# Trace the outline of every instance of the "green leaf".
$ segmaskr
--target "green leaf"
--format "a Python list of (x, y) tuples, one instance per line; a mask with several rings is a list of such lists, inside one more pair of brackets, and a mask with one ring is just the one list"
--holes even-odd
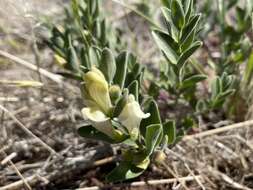
[(231, 90), (227, 90), (226, 92), (221, 93), (218, 95), (218, 99), (225, 99), (229, 96), (233, 94), (235, 91), (234, 89), (229, 89)]
[(111, 83), (115, 75), (116, 71), (116, 65), (115, 60), (113, 54), (111, 50), (107, 48), (103, 49), (101, 57), (101, 62), (99, 68), (102, 71), (106, 78), (109, 83)]
[(147, 156), (150, 156), (151, 155), (158, 144), (158, 142), (160, 135), (162, 132), (162, 128), (161, 124), (153, 124), (148, 126), (147, 125), (145, 137), (145, 142), (146, 146)]
[(115, 141), (103, 133), (100, 132), (96, 129), (91, 126), (83, 126), (78, 129), (78, 134), (83, 137), (91, 139), (104, 141), (110, 143), (115, 143)]
[(179, 34), (178, 34), (179, 32), (175, 25), (174, 25), (171, 14), (171, 10), (165, 7), (162, 7), (161, 10), (164, 17), (166, 21), (166, 23), (168, 27), (168, 31), (173, 39), (176, 41), (178, 41)]
[[(64, 48), (60, 47), (58, 47), (57, 43), (62, 43), (60, 42), (56, 42), (52, 40), (54, 39), (48, 39), (50, 40), (45, 40), (45, 44), (55, 52), (55, 53), (64, 58), (66, 58), (66, 54)], [(56, 40), (55, 38), (54, 40)]]
[(171, 6), (172, 18), (174, 23), (177, 28), (181, 30), (183, 27), (185, 23), (185, 16), (183, 6), (180, 0), (172, 0)]
[(170, 0), (161, 0), (161, 3), (166, 7), (170, 7)]
[(138, 81), (136, 80), (134, 81), (128, 86), (129, 94), (135, 95), (134, 96), (136, 101), (138, 102), (139, 92)]
[(89, 63), (87, 64), (87, 68), (90, 69), (91, 69), (92, 66), (96, 66), (96, 68), (99, 64), (99, 60), (98, 56), (96, 52), (96, 49), (92, 47), (90, 47), (89, 50), (88, 54), (89, 52)]
[(98, 0), (92, 0), (92, 5), (91, 6), (92, 8), (91, 9), (92, 11), (91, 12), (94, 19), (96, 19), (99, 15), (99, 4)]
[(59, 50), (63, 49), (64, 47), (64, 39), (63, 41), (64, 37), (60, 36), (53, 36), (50, 38), (51, 42), (52, 44), (53, 42), (53, 46), (54, 46)]
[(136, 63), (135, 64), (132, 68), (132, 70), (128, 73), (125, 81), (125, 85), (126, 87), (130, 85), (134, 80), (136, 80), (140, 83), (142, 75), (142, 72), (143, 74), (145, 68), (144, 67), (143, 65)]
[(211, 85), (212, 97), (210, 97), (214, 100), (221, 92), (222, 94), (222, 80), (220, 78), (216, 78), (212, 83)]
[(176, 64), (177, 62), (178, 57), (175, 51), (176, 43), (173, 39), (172, 37), (171, 37), (167, 34), (163, 32), (156, 30), (152, 32), (153, 37), (158, 46), (162, 51), (165, 55), (168, 60), (173, 64)]
[(113, 116), (115, 117), (119, 116), (119, 115), (123, 109), (127, 102), (127, 100), (129, 93), (127, 89), (124, 89), (123, 94), (117, 103), (115, 107), (113, 112)]
[(183, 49), (184, 49), (188, 48), (191, 44), (194, 38), (195, 32), (196, 32), (196, 28), (200, 20), (201, 16), (202, 15), (198, 14), (194, 16), (191, 20), (189, 24), (187, 24), (187, 26), (183, 29), (182, 34), (180, 41), (182, 45), (181, 44), (182, 48)]
[(184, 6), (185, 10), (186, 15), (185, 13), (186, 24), (187, 22), (188, 24), (189, 18), (190, 20), (193, 10), (193, 0), (185, 0)]
[(195, 31), (193, 31), (187, 38), (183, 43), (182, 41), (180, 48), (181, 48), (181, 52), (183, 52), (187, 50), (192, 44), (194, 41), (195, 35)]
[(184, 119), (182, 123), (182, 125), (185, 131), (189, 130), (190, 129), (195, 127), (196, 125), (196, 124), (193, 118), (191, 117), (188, 117), (184, 118)]
[(85, 47), (82, 47), (80, 52), (81, 66), (87, 68), (89, 71), (91, 68), (91, 63), (88, 57), (90, 55), (88, 55)]
[(168, 141), (168, 144), (173, 144), (175, 142), (176, 138), (176, 128), (175, 121), (168, 121), (164, 124), (163, 125), (163, 130), (164, 136), (167, 135), (168, 139), (167, 137)]
[(219, 93), (216, 97), (212, 102), (212, 107), (217, 109), (217, 108), (221, 107), (228, 97), (234, 93), (236, 91), (233, 89), (229, 90), (225, 91), (227, 92)]
[(106, 21), (107, 20), (103, 19), (100, 24), (100, 33), (101, 31), (100, 37), (100, 41), (103, 46), (106, 46), (107, 40), (107, 36), (106, 25)]
[(220, 25), (223, 26), (225, 26), (225, 21), (226, 23), (225, 19), (226, 9), (225, 5), (225, 1), (221, 0), (217, 0), (218, 13), (217, 17), (218, 15), (218, 20)]
[(198, 74), (200, 75), (194, 75), (188, 78), (183, 81), (180, 87), (182, 88), (180, 89), (184, 89), (189, 88), (196, 85), (197, 83), (202, 81), (206, 79), (207, 77), (208, 76), (204, 75)]
[(225, 91), (231, 88), (233, 85), (235, 81), (236, 80), (234, 75), (228, 75), (225, 71), (222, 75), (221, 79), (222, 85), (222, 91)]
[(72, 5), (72, 11), (75, 18), (79, 18), (79, 14), (78, 9), (79, 11), (79, 5), (78, 0), (72, 0), (71, 4), (72, 2), (71, 7)]
[(252, 0), (247, 0), (246, 5), (247, 5), (246, 8), (246, 16), (244, 17), (250, 17), (252, 13), (253, 8), (253, 4)]
[(57, 37), (64, 38), (64, 37), (63, 33), (59, 30), (59, 27), (58, 29), (55, 25), (52, 30), (53, 37)]
[(189, 57), (193, 55), (198, 48), (202, 45), (202, 42), (198, 41), (194, 43), (193, 43), (189, 49), (188, 49), (184, 52), (183, 52), (178, 61), (177, 65), (179, 65), (179, 67), (182, 67), (186, 61), (187, 61)]
[(128, 59), (129, 55), (127, 52), (124, 52), (120, 53), (116, 59), (116, 73), (114, 79), (114, 84), (118, 84), (121, 89), (123, 89), (126, 77), (128, 63)]
[(183, 5), (184, 9), (184, 12), (187, 13), (187, 12), (192, 10), (190, 10), (191, 8), (192, 0), (184, 0), (183, 3), (184, 7)]
[(253, 51), (252, 51), (248, 60), (244, 75), (244, 80), (246, 84), (250, 84), (251, 80), (252, 80), (253, 72)]
[(154, 98), (155, 99), (157, 99), (159, 95), (160, 90), (160, 86), (158, 85), (153, 81), (152, 80), (150, 86), (148, 90), (148, 95)]
[(135, 57), (132, 53), (128, 53), (127, 62), (128, 60), (128, 69), (129, 71), (133, 71), (134, 70), (134, 66), (135, 68), (137, 64), (137, 60), (136, 55)]
[(209, 104), (207, 101), (203, 100), (199, 100), (197, 103), (195, 108), (197, 112), (202, 113), (202, 112), (206, 112), (208, 110)]
[(77, 55), (76, 51), (72, 44), (72, 40), (70, 34), (68, 37), (68, 49), (67, 64), (65, 65), (66, 69), (68, 69), (72, 71), (76, 71), (77, 72), (79, 70), (80, 62)]
[(145, 170), (137, 167), (135, 166), (130, 162), (123, 161), (125, 162), (122, 162), (107, 175), (106, 180), (110, 182), (118, 182), (123, 181), (129, 179), (135, 178), (142, 174)]
[(152, 124), (161, 124), (161, 120), (159, 110), (157, 105), (155, 101), (155, 100), (151, 99), (153, 100), (149, 101), (149, 105), (145, 111), (145, 113), (149, 113), (151, 114), (150, 117), (147, 118), (142, 120), (140, 125), (140, 129), (142, 134), (145, 135), (146, 131), (146, 127)]

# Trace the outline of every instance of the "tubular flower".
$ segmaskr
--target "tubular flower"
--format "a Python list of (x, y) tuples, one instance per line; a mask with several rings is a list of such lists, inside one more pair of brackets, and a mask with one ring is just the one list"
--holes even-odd
[(84, 76), (85, 85), (86, 91), (86, 93), (89, 98), (90, 99), (86, 101), (89, 102), (94, 102), (97, 106), (103, 113), (107, 115), (109, 113), (112, 106), (109, 93), (109, 89), (108, 84), (102, 72), (97, 69), (94, 66), (91, 71), (87, 72)]
[(145, 114), (141, 109), (139, 104), (135, 99), (133, 95), (129, 95), (127, 102), (119, 116), (118, 119), (121, 123), (123, 125), (126, 127), (130, 135), (133, 139), (136, 139), (138, 136), (139, 130), (139, 126), (142, 119), (147, 118), (151, 115), (148, 113)]
[(99, 131), (105, 134), (113, 139), (115, 136), (115, 130), (113, 129), (110, 117), (108, 117), (109, 114), (112, 106), (109, 93), (109, 86), (102, 72), (97, 69), (93, 66), (92, 70), (86, 73), (83, 78), (84, 78), (83, 94), (85, 103), (87, 107), (83, 108), (82, 110), (82, 114), (85, 120), (88, 120), (92, 125), (95, 128)]

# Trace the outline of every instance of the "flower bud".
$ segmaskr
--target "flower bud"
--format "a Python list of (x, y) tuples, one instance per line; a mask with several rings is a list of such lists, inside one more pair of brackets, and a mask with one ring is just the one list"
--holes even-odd
[(114, 129), (113, 132), (113, 139), (120, 142), (121, 141), (124, 139), (124, 135), (123, 132), (119, 131), (121, 130)]
[(55, 54), (54, 57), (55, 62), (60, 66), (63, 67), (67, 64), (67, 61), (62, 57), (57, 54)]
[(164, 161), (166, 157), (165, 153), (162, 151), (157, 151), (156, 153), (155, 151), (154, 157), (154, 161), (158, 163), (160, 163), (164, 162)]
[(109, 92), (111, 100), (114, 102), (120, 97), (121, 91), (120, 87), (117, 85), (113, 85), (109, 88)]
[(90, 99), (94, 101), (101, 110), (106, 114), (107, 114), (110, 112), (111, 108), (111, 102), (109, 94), (109, 89), (108, 84), (102, 72), (95, 68), (91, 68), (93, 69), (85, 74), (84, 75), (84, 79), (86, 88), (89, 95)]

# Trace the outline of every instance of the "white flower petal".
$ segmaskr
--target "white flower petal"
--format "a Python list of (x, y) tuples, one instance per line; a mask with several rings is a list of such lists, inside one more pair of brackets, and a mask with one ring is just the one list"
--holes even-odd
[(84, 108), (83, 107), (82, 112), (84, 119), (86, 119), (96, 122), (102, 122), (108, 119), (106, 115), (102, 112), (99, 110), (95, 108), (90, 108), (86, 107), (88, 108)]
[(135, 137), (139, 135), (134, 133), (138, 133), (138, 132), (139, 126), (142, 119), (147, 118), (151, 115), (149, 113), (145, 114), (141, 109), (139, 103), (135, 101), (133, 96), (131, 95), (130, 95), (127, 103), (120, 114), (118, 118), (118, 119), (121, 123), (123, 125), (127, 128), (130, 134), (130, 135)]
[(95, 108), (84, 108), (83, 107), (82, 112), (84, 119), (89, 120), (91, 122), (92, 126), (96, 128), (99, 131), (103, 133), (112, 138), (114, 138), (114, 133), (111, 122), (110, 118), (107, 117), (104, 113), (99, 110)]

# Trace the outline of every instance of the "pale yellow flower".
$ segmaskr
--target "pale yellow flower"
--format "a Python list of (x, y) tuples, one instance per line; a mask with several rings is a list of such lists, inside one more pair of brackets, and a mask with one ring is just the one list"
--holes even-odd
[(67, 63), (67, 62), (64, 58), (57, 54), (55, 54), (54, 57), (55, 61), (59, 66), (64, 67)]
[(109, 86), (102, 72), (97, 69), (94, 66), (91, 71), (87, 72), (84, 76), (85, 88), (86, 86), (87, 93), (87, 97), (90, 99), (85, 101), (92, 101), (106, 114), (108, 114), (109, 113), (112, 106), (109, 93)]
[(92, 70), (84, 74), (84, 85), (83, 94), (85, 103), (87, 107), (83, 108), (82, 110), (82, 114), (84, 118), (84, 119), (89, 121), (91, 125), (99, 131), (105, 134), (113, 139), (117, 136), (117, 131), (115, 131), (113, 127), (111, 122), (111, 118), (108, 116), (112, 107), (112, 106), (109, 93), (109, 86), (102, 72), (97, 69), (93, 66)]

